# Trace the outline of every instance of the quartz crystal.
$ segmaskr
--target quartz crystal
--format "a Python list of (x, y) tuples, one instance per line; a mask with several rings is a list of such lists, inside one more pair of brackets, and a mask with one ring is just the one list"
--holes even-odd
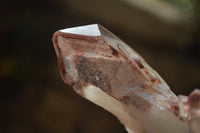
[(117, 117), (129, 133), (195, 133), (200, 132), (200, 90), (195, 90), (189, 97), (183, 96), (177, 96), (171, 91), (169, 87), (156, 71), (151, 68), (140, 55), (116, 36), (100, 25), (96, 24), (91, 25), (69, 28), (57, 31), (52, 38), (58, 59), (61, 76), (65, 83), (72, 87), (76, 93), (107, 110)]

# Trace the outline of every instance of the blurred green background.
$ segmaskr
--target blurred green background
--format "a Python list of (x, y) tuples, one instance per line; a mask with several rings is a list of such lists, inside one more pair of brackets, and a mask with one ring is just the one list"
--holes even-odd
[(75, 94), (71, 88), (64, 84), (60, 77), (57, 65), (57, 60), (52, 41), (52, 35), (57, 30), (69, 27), (98, 23), (104, 26), (118, 36), (142, 55), (147, 62), (165, 79), (175, 93), (187, 95), (194, 89), (200, 87), (200, 17), (198, 0), (28, 0), (3, 0), (0, 5), (0, 39), (1, 43), (0, 54), (0, 77), (1, 81), (0, 120), (0, 132), (3, 133), (124, 133), (125, 129), (114, 116), (95, 105)]

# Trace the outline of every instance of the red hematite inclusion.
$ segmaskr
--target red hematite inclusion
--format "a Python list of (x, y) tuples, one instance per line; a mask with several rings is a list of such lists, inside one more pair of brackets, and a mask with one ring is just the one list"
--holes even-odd
[[(138, 133), (148, 132), (153, 133), (169, 133), (173, 132), (180, 133), (186, 133), (189, 131), (187, 126), (180, 118), (176, 116), (170, 106), (178, 105), (178, 99), (157, 72), (154, 71), (144, 60), (138, 53), (113, 34), (103, 27), (97, 24), (92, 25), (82, 26), (73, 28), (69, 28), (57, 31), (54, 35), (53, 38), (54, 45), (58, 59), (58, 63), (60, 68), (60, 72), (63, 80), (75, 90), (78, 94), (111, 112), (124, 124), (129, 133), (137, 132)], [(165, 123), (165, 126), (158, 126), (162, 123)]]

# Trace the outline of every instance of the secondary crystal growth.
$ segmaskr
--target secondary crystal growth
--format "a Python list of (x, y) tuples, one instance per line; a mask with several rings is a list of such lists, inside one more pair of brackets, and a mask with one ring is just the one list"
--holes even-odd
[[(190, 123), (191, 119), (197, 118), (197, 122), (195, 121), (193, 125), (199, 124), (199, 106), (200, 100), (198, 100), (199, 90), (196, 90), (189, 98), (181, 96), (179, 98), (173, 93), (165, 82), (144, 60), (139, 54), (117, 37), (102, 26), (95, 24), (91, 25), (83, 26), (73, 28), (69, 28), (62, 30), (56, 32), (53, 37), (53, 41), (56, 52), (58, 58), (58, 62), (62, 79), (78, 93), (83, 97), (91, 101), (109, 111), (117, 117), (124, 125), (129, 133), (142, 133), (146, 132), (153, 133), (170, 133), (174, 132), (179, 133), (186, 133), (193, 132)], [(195, 111), (190, 112), (193, 107)], [(189, 119), (189, 114), (191, 114)]]

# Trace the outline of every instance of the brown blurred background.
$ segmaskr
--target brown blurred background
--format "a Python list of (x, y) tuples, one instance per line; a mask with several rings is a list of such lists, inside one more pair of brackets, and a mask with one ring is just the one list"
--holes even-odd
[(75, 94), (71, 88), (64, 84), (60, 77), (57, 65), (57, 60), (52, 42), (52, 34), (57, 30), (70, 27), (95, 23), (99, 23), (109, 29), (142, 55), (151, 66), (160, 73), (176, 94), (182, 94), (187, 95), (194, 89), (200, 87), (200, 15), (198, 5), (198, 0), (101, 0), (11, 0), (2, 0), (0, 6), (0, 40), (1, 44), (0, 53), (0, 70), (1, 88), (0, 92), (1, 96), (0, 105), (0, 133), (125, 133), (124, 127), (120, 124), (116, 118), (106, 111)]

